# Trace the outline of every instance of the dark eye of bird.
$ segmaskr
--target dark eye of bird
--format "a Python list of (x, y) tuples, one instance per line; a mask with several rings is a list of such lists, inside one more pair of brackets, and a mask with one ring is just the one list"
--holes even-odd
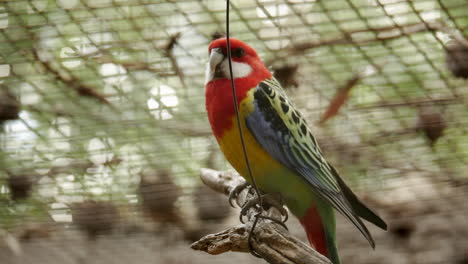
[(243, 48), (236, 48), (236, 49), (232, 51), (232, 56), (235, 57), (239, 58), (243, 56), (245, 52)]

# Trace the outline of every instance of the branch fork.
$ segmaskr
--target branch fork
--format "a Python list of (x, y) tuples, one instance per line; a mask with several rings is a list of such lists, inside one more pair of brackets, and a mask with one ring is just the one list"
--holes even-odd
[[(252, 249), (259, 255), (269, 263), (278, 264), (332, 264), (329, 260), (301, 241), (294, 237), (283, 227), (279, 223), (266, 219), (260, 218), (253, 232), (253, 236), (251, 240)], [(251, 252), (248, 241), (250, 231), (252, 227), (255, 216), (258, 212), (250, 209), (247, 213), (248, 222), (235, 226), (214, 234), (210, 234), (198, 240), (191, 245), (191, 249), (203, 251), (213, 255), (221, 254), (229, 251), (249, 253)], [(221, 172), (209, 169), (201, 169), (201, 178), (204, 183), (214, 190), (228, 195), (236, 186), (245, 182), (238, 174), (230, 172)], [(250, 198), (247, 190), (238, 194), (238, 200), (239, 204), (243, 204)], [(271, 209), (268, 213), (273, 217), (277, 218), (282, 216), (279, 212)]]

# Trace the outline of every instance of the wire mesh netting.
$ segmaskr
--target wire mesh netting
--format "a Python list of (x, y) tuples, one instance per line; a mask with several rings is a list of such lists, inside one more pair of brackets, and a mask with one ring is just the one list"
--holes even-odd
[[(198, 177), (200, 167), (208, 167), (223, 170), (229, 168), (211, 135), (204, 104), (204, 72), (209, 41), (224, 35), (225, 1), (79, 0), (11, 0), (0, 3), (0, 120), (1, 124), (0, 179), (0, 258), (3, 263), (127, 263), (131, 261), (147, 263), (163, 255), (161, 263), (231, 263), (234, 259), (252, 263), (260, 261), (247, 256), (231, 254), (214, 257), (190, 251), (188, 242), (236, 222), (237, 214), (230, 211), (226, 200), (202, 186)], [(349, 225), (341, 220), (338, 231), (343, 263), (465, 263), (468, 258), (467, 227), (468, 209), (465, 204), (467, 177), (468, 110), (465, 103), (468, 90), (468, 3), (464, 0), (330, 0), (326, 1), (274, 0), (240, 1), (231, 2), (231, 36), (243, 40), (255, 48), (308, 120), (326, 156), (341, 172), (346, 181), (390, 222), (390, 233), (376, 231), (377, 251), (373, 252)], [(298, 228), (297, 235), (305, 238)]]

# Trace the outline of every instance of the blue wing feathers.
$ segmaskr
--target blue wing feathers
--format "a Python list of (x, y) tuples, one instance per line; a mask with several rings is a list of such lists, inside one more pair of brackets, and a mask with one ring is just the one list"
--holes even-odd
[[(335, 171), (324, 159), (315, 139), (310, 132), (306, 122), (289, 101), (276, 80), (272, 79), (260, 83), (254, 92), (254, 110), (245, 120), (247, 127), (259, 144), (276, 160), (305, 179), (322, 199), (328, 202), (342, 214), (346, 216), (361, 232), (374, 247), (374, 242), (369, 232), (358, 216), (354, 209), (365, 213), (365, 218), (375, 220), (377, 216), (360, 202), (346, 185), (344, 194), (342, 189), (344, 184)], [(359, 202), (355, 208), (349, 202)], [(376, 220), (371, 222), (377, 222), (379, 227), (384, 225)], [(283, 106), (287, 103), (288, 107)]]

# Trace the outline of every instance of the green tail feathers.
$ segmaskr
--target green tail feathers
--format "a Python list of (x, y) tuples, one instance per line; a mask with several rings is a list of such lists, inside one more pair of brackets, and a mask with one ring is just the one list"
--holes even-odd
[(336, 245), (335, 224), (335, 215), (332, 207), (322, 202), (319, 206), (311, 206), (300, 220), (306, 232), (309, 241), (312, 247), (316, 249), (321, 254), (325, 256), (332, 261), (333, 264), (339, 264), (340, 262)]
[(328, 231), (325, 231), (327, 243), (327, 247), (328, 253), (327, 258), (334, 264), (340, 264), (339, 256), (338, 255), (338, 251), (336, 245), (336, 239), (330, 235)]

